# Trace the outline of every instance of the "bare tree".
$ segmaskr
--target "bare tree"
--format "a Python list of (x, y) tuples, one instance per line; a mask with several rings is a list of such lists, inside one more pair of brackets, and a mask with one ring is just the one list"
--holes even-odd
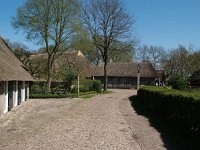
[(136, 51), (136, 58), (140, 61), (149, 61), (150, 57), (149, 59), (149, 47), (146, 45), (141, 45), (143, 46), (139, 46)]
[(166, 54), (164, 48), (163, 48), (159, 46), (154, 46), (150, 45), (152, 46), (142, 45), (144, 46), (140, 46), (137, 50), (136, 53), (137, 51), (137, 59), (141, 61), (148, 61), (152, 63), (154, 68), (156, 69), (160, 69), (161, 67), (161, 62), (165, 60), (164, 57), (165, 59)]
[(150, 62), (152, 62), (154, 68), (156, 69), (160, 69), (161, 63), (161, 62), (165, 56), (166, 55), (165, 52), (164, 48), (155, 46), (150, 46), (149, 49), (149, 54)]
[(131, 32), (130, 30), (133, 24), (133, 17), (128, 14), (125, 9), (123, 3), (119, 0), (90, 0), (90, 3), (83, 7), (83, 9), (81, 15), (84, 24), (86, 28), (89, 32), (91, 38), (94, 44), (101, 55), (102, 59), (104, 63), (104, 90), (107, 90), (107, 65), (109, 60), (108, 55), (110, 48), (111, 45), (114, 40), (119, 41), (124, 41), (131, 38)]
[(8, 39), (6, 39), (6, 42), (9, 46), (17, 58), (25, 65), (28, 63), (28, 59), (29, 57), (32, 53), (24, 44), (17, 42), (12, 42)]
[(61, 46), (69, 42), (70, 38), (74, 33), (74, 25), (76, 21), (78, 15), (79, 5), (77, 0), (27, 0), (24, 5), (17, 10), (17, 16), (12, 19), (12, 24), (14, 28), (18, 30), (22, 29), (26, 35), (27, 39), (37, 41), (37, 43), (45, 44), (45, 49), (48, 56), (48, 70), (47, 83), (49, 91), (50, 91), (51, 82), (52, 78), (53, 63), (55, 59), (56, 54), (61, 50), (66, 50), (67, 48), (62, 49)]

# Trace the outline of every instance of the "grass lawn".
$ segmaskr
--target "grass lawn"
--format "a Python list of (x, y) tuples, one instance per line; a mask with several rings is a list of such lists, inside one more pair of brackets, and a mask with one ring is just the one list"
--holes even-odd
[[(99, 95), (112, 93), (112, 92), (108, 90), (101, 93), (97, 93), (96, 91), (85, 92), (81, 92), (79, 95), (79, 98), (87, 99), (91, 98), (96, 95)], [(72, 98), (76, 98), (77, 97), (77, 93), (72, 93), (72, 95), (71, 93), (69, 97)]]

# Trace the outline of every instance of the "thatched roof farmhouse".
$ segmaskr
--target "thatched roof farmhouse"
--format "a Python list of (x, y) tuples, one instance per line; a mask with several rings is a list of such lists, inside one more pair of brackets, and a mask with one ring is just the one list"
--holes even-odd
[[(57, 72), (58, 74), (60, 70), (69, 68), (70, 67), (75, 70), (79, 70), (82, 76), (86, 76), (87, 72), (88, 74), (87, 68), (89, 68), (89, 64), (80, 50), (76, 51), (68, 51), (61, 53), (56, 54), (54, 63), (53, 64), (53, 70), (54, 76), (53, 76), (52, 80), (56, 82), (60, 82), (64, 81), (61, 79), (57, 79), (57, 78), (55, 75)], [(47, 77), (45, 73), (43, 73), (47, 64), (47, 57), (48, 57), (46, 53), (39, 54), (35, 53), (37, 54), (32, 54), (29, 58), (34, 69), (34, 66), (40, 66), (35, 69), (34, 70), (33, 68), (34, 72), (31, 72), (35, 80), (40, 82), (42, 81), (46, 81), (47, 79)], [(31, 67), (32, 66), (29, 66), (30, 70), (32, 70)]]
[(16, 106), (27, 99), (29, 94), (29, 81), (33, 80), (32, 76), (27, 72), (26, 68), (15, 56), (12, 52), (10, 48), (5, 41), (1, 38), (0, 39), (0, 115), (5, 113), (10, 110), (15, 106)]

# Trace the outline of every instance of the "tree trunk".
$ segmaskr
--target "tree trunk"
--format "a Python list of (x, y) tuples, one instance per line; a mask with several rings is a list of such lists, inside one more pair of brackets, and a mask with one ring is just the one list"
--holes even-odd
[(47, 63), (48, 67), (47, 82), (47, 89), (49, 93), (51, 91), (51, 87), (52, 75), (52, 71), (53, 59), (52, 55), (49, 55), (48, 58), (48, 65)]
[(47, 83), (47, 89), (49, 93), (51, 90), (51, 84), (52, 78), (50, 74), (48, 72)]
[(107, 71), (107, 62), (104, 62), (104, 91), (108, 90), (107, 89), (108, 82)]

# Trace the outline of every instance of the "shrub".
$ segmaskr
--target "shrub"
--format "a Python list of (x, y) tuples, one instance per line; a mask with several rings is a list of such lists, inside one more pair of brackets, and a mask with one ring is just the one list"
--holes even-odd
[(138, 97), (141, 102), (146, 106), (157, 112), (162, 114), (168, 118), (170, 120), (172, 120), (180, 123), (181, 126), (191, 131), (195, 131), (196, 133), (200, 133), (200, 93), (196, 91), (192, 92), (181, 91), (172, 89), (168, 89), (164, 87), (150, 87), (146, 86), (141, 88), (138, 92)]
[(200, 86), (200, 69), (198, 70), (193, 74), (192, 75), (190, 78), (190, 82), (192, 86)]
[(65, 85), (59, 84), (57, 85), (53, 88), (51, 88), (51, 92), (54, 93), (66, 93), (67, 91), (64, 86)]
[[(82, 92), (88, 92), (89, 91), (89, 87), (88, 84), (83, 84), (79, 85), (79, 91)], [(74, 85), (72, 91), (71, 89), (71, 93), (77, 93), (78, 88), (77, 85), (78, 84)]]
[(43, 92), (42, 91), (42, 89), (39, 85), (35, 84), (36, 85), (32, 85), (30, 89), (30, 94), (35, 94)]
[(96, 91), (97, 93), (101, 93), (102, 89), (102, 86), (100, 81), (98, 80), (88, 80), (89, 84), (89, 91)]
[[(97, 91), (95, 92), (100, 93), (101, 93), (102, 86), (100, 81), (96, 80), (86, 80), (86, 82), (80, 85), (79, 88), (80, 92)], [(73, 88), (72, 91), (72, 93), (77, 93), (77, 83), (76, 83)]]
[(85, 82), (82, 86), (81, 84), (79, 88), (80, 92), (88, 92), (89, 90), (89, 85), (86, 83)]
[(172, 88), (177, 89), (183, 89), (188, 88), (188, 84), (189, 85), (187, 81), (187, 80), (184, 79), (184, 78), (177, 76), (173, 77), (171, 77), (168, 82), (168, 84), (172, 86)]

